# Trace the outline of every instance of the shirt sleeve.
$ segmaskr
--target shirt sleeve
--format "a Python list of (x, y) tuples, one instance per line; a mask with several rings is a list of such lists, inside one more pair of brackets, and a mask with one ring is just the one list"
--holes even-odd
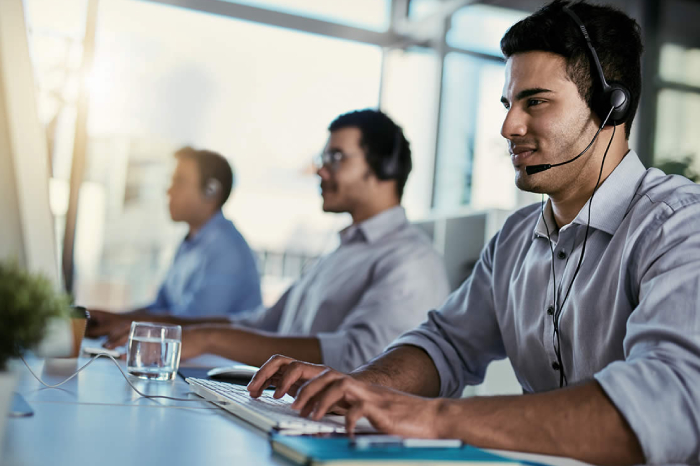
[(624, 342), (625, 360), (615, 362), (596, 374), (595, 378), (636, 434), (649, 464), (697, 463), (700, 457), (700, 325), (700, 206), (694, 205), (679, 210), (645, 229), (647, 237), (639, 241), (639, 246), (632, 269), (637, 276), (639, 302), (629, 317)]
[(215, 253), (211, 252), (203, 262), (199, 271), (190, 278), (191, 282), (179, 302), (171, 303), (170, 312), (175, 315), (200, 316), (224, 316), (258, 307), (261, 303), (260, 284), (256, 268), (252, 266), (243, 258), (244, 251), (234, 247), (229, 247), (224, 252), (219, 250)]
[(357, 303), (346, 316), (336, 331), (316, 334), (320, 344), (324, 364), (343, 372), (348, 372), (365, 363), (382, 352), (389, 343), (403, 332), (417, 325), (425, 319), (427, 310), (439, 306), (447, 296), (449, 288), (443, 262), (440, 256), (428, 244), (423, 248), (416, 248), (413, 244), (414, 249), (400, 248), (394, 253), (380, 259), (368, 280), (369, 285)]
[(482, 383), (488, 365), (492, 360), (505, 358), (506, 354), (497, 320), (495, 316), (492, 281), (492, 260), (498, 236), (497, 234), (484, 249), (470, 277), (451, 295), (440, 309), (429, 313), (427, 321), (415, 329), (404, 334), (393, 343), (390, 348), (406, 345), (419, 347), (427, 353), (435, 365), (440, 377), (440, 397), (460, 397), (465, 386)]
[(145, 308), (149, 313), (154, 314), (163, 314), (167, 313), (170, 306), (166, 296), (165, 287), (163, 283), (159, 289), (158, 293), (154, 302), (153, 302)]
[(278, 331), (280, 322), (290, 293), (293, 288), (293, 285), (282, 295), (274, 305), (269, 308), (262, 306), (248, 312), (230, 316), (229, 319), (232, 324), (259, 330), (274, 332)]

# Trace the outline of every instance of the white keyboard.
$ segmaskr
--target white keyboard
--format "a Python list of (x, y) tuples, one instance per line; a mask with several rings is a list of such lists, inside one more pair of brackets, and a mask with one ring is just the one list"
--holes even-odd
[[(186, 380), (193, 392), (214, 403), (235, 415), (268, 432), (274, 429), (289, 433), (302, 434), (334, 432), (339, 433), (346, 433), (343, 416), (325, 416), (320, 422), (300, 417), (297, 411), (293, 410), (290, 406), (293, 401), (292, 397), (287, 395), (279, 399), (272, 398), (271, 393), (265, 392), (258, 398), (252, 398), (246, 388), (239, 385), (196, 378), (187, 378)], [(366, 420), (362, 419), (355, 432), (376, 432)]]

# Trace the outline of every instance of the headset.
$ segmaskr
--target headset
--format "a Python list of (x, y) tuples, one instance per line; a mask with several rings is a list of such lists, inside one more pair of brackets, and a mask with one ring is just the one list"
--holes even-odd
[(554, 269), (554, 250), (552, 246), (549, 229), (544, 218), (544, 194), (542, 198), (542, 217), (546, 230), (552, 258), (553, 295), (553, 305), (554, 309), (553, 318), (553, 344), (557, 360), (555, 368), (560, 374), (560, 388), (568, 384), (565, 369), (561, 355), (561, 332), (559, 326), (562, 311), (570, 293), (583, 261), (590, 226), (591, 208), (594, 196), (599, 187), (607, 154), (615, 135), (616, 126), (627, 121), (631, 108), (631, 94), (625, 86), (616, 82), (608, 82), (605, 78), (598, 56), (591, 42), (588, 32), (579, 17), (571, 10), (567, 6), (563, 6), (563, 11), (567, 13), (577, 25), (586, 41), (593, 65), (595, 66), (600, 84), (600, 89), (594, 89), (592, 111), (601, 118), (602, 123), (592, 140), (584, 150), (572, 159), (556, 164), (544, 164), (525, 167), (528, 175), (573, 162), (587, 152), (597, 138), (601, 130), (606, 126), (613, 126), (613, 132), (602, 159), (600, 171), (596, 185), (588, 202), (588, 219), (580, 256), (578, 263), (568, 288), (560, 305), (557, 307), (557, 296), (556, 275)]
[(526, 173), (530, 175), (544, 171), (554, 167), (565, 165), (576, 160), (587, 152), (604, 126), (616, 126), (624, 122), (628, 119), (631, 109), (631, 94), (627, 87), (620, 83), (612, 81), (608, 82), (604, 75), (600, 61), (585, 26), (578, 16), (567, 6), (563, 6), (562, 10), (571, 17), (580, 30), (586, 42), (595, 72), (590, 75), (594, 81), (596, 75), (600, 84), (600, 89), (594, 86), (591, 107), (594, 113), (601, 119), (602, 123), (594, 137), (587, 147), (575, 157), (561, 163), (526, 166)]
[(222, 188), (221, 183), (217, 179), (213, 178), (209, 178), (205, 184), (204, 188), (203, 193), (206, 198), (212, 198), (221, 192)]
[(396, 127), (392, 153), (389, 158), (386, 158), (381, 160), (376, 173), (377, 178), (384, 180), (395, 179), (399, 178), (400, 172), (400, 157), (403, 144), (403, 133), (400, 127)]

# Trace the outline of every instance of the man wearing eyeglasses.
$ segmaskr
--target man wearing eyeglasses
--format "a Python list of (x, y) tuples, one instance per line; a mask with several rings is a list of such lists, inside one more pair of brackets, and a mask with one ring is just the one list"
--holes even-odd
[[(268, 309), (261, 308), (242, 316), (233, 316), (223, 326), (220, 319), (187, 319), (164, 317), (155, 320), (188, 325), (183, 332), (182, 358), (188, 358), (203, 353), (213, 353), (244, 363), (260, 366), (274, 354), (283, 354), (307, 361), (321, 363), (341, 371), (352, 370), (377, 355), (400, 334), (424, 321), (428, 310), (440, 306), (450, 291), (442, 259), (424, 233), (409, 223), (400, 204), (405, 184), (412, 167), (410, 147), (400, 127), (380, 110), (361, 110), (339, 116), (329, 127), (330, 134), (326, 147), (315, 163), (319, 177), (324, 211), (351, 214), (352, 224), (340, 232), (340, 247), (322, 259), (285, 292), (278, 302)], [(123, 333), (106, 345), (114, 347), (126, 342)]]

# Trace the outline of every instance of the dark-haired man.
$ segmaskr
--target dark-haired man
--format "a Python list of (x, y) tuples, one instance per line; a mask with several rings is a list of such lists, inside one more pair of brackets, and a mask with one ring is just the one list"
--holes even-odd
[(123, 334), (132, 320), (151, 320), (153, 316), (166, 314), (180, 317), (219, 316), (223, 318), (261, 305), (261, 292), (255, 257), (242, 235), (229, 220), (224, 217), (221, 208), (230, 196), (234, 182), (233, 172), (227, 160), (218, 153), (186, 147), (175, 152), (177, 163), (168, 192), (170, 214), (173, 221), (188, 223), (189, 232), (178, 248), (171, 266), (154, 302), (146, 308), (123, 314), (116, 314), (90, 309), (90, 323), (87, 334), (94, 337), (110, 334)]
[[(316, 162), (325, 212), (350, 213), (353, 224), (340, 232), (340, 245), (334, 252), (323, 258), (285, 292), (278, 302), (268, 309), (260, 308), (247, 315), (230, 317), (230, 325), (222, 325), (207, 318), (181, 319), (166, 317), (157, 320), (186, 325), (201, 324), (183, 329), (182, 358), (209, 352), (248, 364), (259, 366), (278, 352), (348, 372), (377, 355), (400, 334), (424, 321), (427, 309), (440, 306), (450, 291), (443, 262), (426, 235), (408, 222), (400, 202), (412, 164), (410, 147), (400, 127), (380, 110), (362, 110), (341, 115), (330, 124), (328, 144)], [(124, 335), (112, 345), (126, 341)]]
[[(500, 42), (507, 61), (502, 101), (507, 110), (501, 133), (509, 144), (519, 188), (549, 195), (546, 205), (535, 205), (516, 211), (484, 249), (471, 277), (424, 324), (395, 341), (385, 353), (349, 375), (279, 356), (263, 366), (248, 387), (254, 397), (273, 382), (278, 396), (287, 391), (296, 396), (294, 407), (316, 419), (330, 410), (344, 411), (349, 430), (363, 415), (384, 432), (412, 437), (457, 438), (482, 447), (566, 456), (597, 464), (697, 463), (700, 458), (700, 257), (700, 187), (682, 177), (668, 176), (656, 169), (646, 170), (626, 141), (639, 98), (641, 41), (637, 24), (623, 13), (607, 7), (555, 1), (512, 27)], [(457, 399), (465, 385), (480, 384), (489, 362), (508, 356), (525, 393), (521, 396)], [(602, 64), (603, 77), (596, 71), (594, 54), (585, 40), (589, 34)]]

